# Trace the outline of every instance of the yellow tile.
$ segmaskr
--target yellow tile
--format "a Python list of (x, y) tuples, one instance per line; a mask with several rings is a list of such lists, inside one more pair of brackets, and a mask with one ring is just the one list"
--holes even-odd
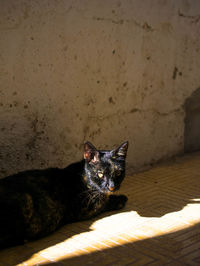
[(22, 266), (20, 265), (29, 266), (33, 266), (39, 264), (44, 264), (53, 262), (37, 254), (34, 255), (29, 259), (25, 261), (21, 264), (18, 265)]

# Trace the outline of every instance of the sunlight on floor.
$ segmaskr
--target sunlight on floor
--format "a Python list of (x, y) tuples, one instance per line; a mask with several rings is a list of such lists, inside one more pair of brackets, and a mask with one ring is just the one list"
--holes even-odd
[(74, 236), (58, 244), (43, 250), (34, 255), (32, 259), (24, 262), (23, 265), (34, 265), (37, 258), (41, 261), (41, 258), (45, 259), (46, 258), (51, 261), (57, 261), (79, 255), (90, 253), (94, 251), (101, 250), (124, 244), (131, 242), (138, 241), (166, 234), (187, 228), (200, 222), (200, 204), (195, 202), (199, 202), (200, 199), (192, 199), (193, 203), (187, 205), (180, 211), (169, 213), (159, 218), (143, 217), (139, 216), (136, 211), (131, 211), (117, 214), (101, 219), (93, 223), (91, 227), (91, 231), (82, 233)]

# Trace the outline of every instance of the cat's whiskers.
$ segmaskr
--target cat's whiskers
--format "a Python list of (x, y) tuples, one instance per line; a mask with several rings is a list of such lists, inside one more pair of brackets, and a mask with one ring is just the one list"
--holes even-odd
[[(89, 192), (88, 194), (88, 190), (83, 191), (80, 195), (81, 196), (83, 196), (83, 203), (88, 200), (88, 198), (92, 197), (91, 196)], [(85, 194), (85, 195), (84, 196), (84, 194)]]
[(87, 202), (87, 207), (93, 202), (97, 202), (98, 200), (98, 205), (101, 201), (101, 196), (103, 195), (99, 192), (101, 191), (95, 190), (90, 190), (89, 193), (88, 192), (90, 198), (89, 199), (88, 204)]
[(86, 203), (87, 201), (87, 207), (93, 202), (97, 200), (99, 197), (100, 199), (100, 194), (101, 194), (98, 190), (90, 189), (88, 190), (83, 191), (80, 195), (83, 196), (83, 203)]
[(90, 198), (88, 204), (89, 206), (90, 204), (90, 203), (94, 201), (98, 198), (99, 194), (98, 191), (94, 190), (92, 190), (90, 194), (89, 192)]

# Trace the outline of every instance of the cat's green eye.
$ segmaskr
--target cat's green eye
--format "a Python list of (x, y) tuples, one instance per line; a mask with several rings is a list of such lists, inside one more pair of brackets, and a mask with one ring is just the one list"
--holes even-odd
[(104, 174), (103, 176), (103, 172), (99, 171), (98, 172), (98, 176), (99, 178), (103, 178)]

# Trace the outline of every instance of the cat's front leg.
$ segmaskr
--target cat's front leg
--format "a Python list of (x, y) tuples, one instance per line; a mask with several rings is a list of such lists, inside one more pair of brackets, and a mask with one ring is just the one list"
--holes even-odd
[(124, 207), (128, 199), (125, 195), (110, 195), (107, 202), (105, 207), (105, 211), (119, 210), (120, 209)]

